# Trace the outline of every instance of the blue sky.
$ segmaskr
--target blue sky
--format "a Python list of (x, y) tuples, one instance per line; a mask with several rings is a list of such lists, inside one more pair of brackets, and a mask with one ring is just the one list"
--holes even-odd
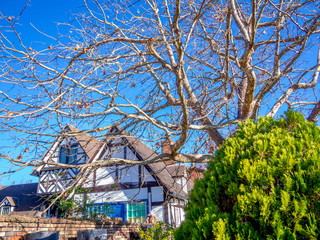
[[(57, 0), (53, 1), (39, 0), (30, 0), (27, 7), (22, 14), (19, 20), (19, 24), (16, 29), (20, 32), (26, 46), (30, 46), (34, 49), (37, 49), (34, 46), (40, 43), (50, 44), (50, 39), (39, 33), (32, 25), (36, 27), (40, 31), (53, 37), (58, 36), (58, 31), (57, 24), (69, 22), (73, 19), (72, 14), (86, 12), (82, 0)], [(14, 16), (13, 21), (17, 18), (28, 1), (26, 0), (0, 0), (0, 10), (5, 17)], [(37, 178), (30, 176), (31, 168), (20, 171), (18, 173), (11, 176), (0, 179), (1, 183), (5, 185), (11, 184), (12, 182), (19, 183), (32, 179), (32, 181), (37, 181)], [(10, 135), (0, 132), (0, 146), (8, 146), (8, 139), (10, 139)], [(305, 53), (305, 59), (312, 55), (311, 61), (315, 59), (313, 55), (317, 52), (316, 46)], [(7, 171), (10, 166), (0, 163), (0, 173)], [(11, 149), (9, 150), (18, 154), (25, 149)], [(279, 116), (287, 108), (286, 104), (277, 115)], [(276, 100), (272, 94), (269, 101), (272, 103)], [(4, 85), (0, 85), (0, 90), (3, 90), (9, 86)], [(262, 113), (265, 109), (261, 108)], [(0, 22), (0, 31), (2, 30)]]
[[(56, 0), (52, 1), (38, 0), (30, 0), (29, 3), (25, 0), (0, 0), (0, 10), (3, 15), (7, 17), (13, 16), (13, 21), (17, 18), (26, 5), (28, 3), (19, 20), (19, 25), (16, 26), (24, 41), (24, 44), (28, 46), (42, 42), (48, 42), (49, 39), (45, 37), (33, 28), (35, 27), (39, 30), (53, 37), (56, 37), (58, 32), (57, 23), (68, 22), (72, 19), (72, 14), (84, 11), (83, 2), (82, 0)], [(29, 180), (36, 182), (37, 178), (30, 175), (32, 168), (26, 168), (13, 175), (8, 175), (4, 177), (0, 177), (1, 185), (8, 185), (14, 182), (17, 184), (25, 182)], [(7, 132), (1, 132), (0, 141), (2, 146), (7, 145), (8, 141), (11, 137)], [(9, 164), (0, 163), (0, 173), (8, 171), (10, 166)], [(0, 90), (4, 90), (8, 86), (0, 85)], [(16, 151), (18, 150), (13, 148), (12, 151)], [(21, 152), (20, 148), (17, 152)]]
[[(82, 10), (85, 8), (81, 7), (84, 3), (80, 0), (58, 0), (52, 1), (34, 0), (30, 0), (27, 7), (24, 11), (19, 21), (23, 26), (25, 31), (23, 31), (24, 36), (32, 40), (32, 37), (36, 32), (32, 30), (31, 23), (41, 30), (47, 33), (52, 33), (56, 32), (56, 23), (61, 22), (69, 21), (71, 18), (71, 14)], [(0, 0), (0, 10), (4, 15), (17, 17), (28, 1), (24, 0)]]
[[(37, 42), (48, 41), (48, 38), (44, 38), (44, 36), (37, 31), (34, 27), (43, 32), (51, 36), (56, 37), (57, 35), (57, 24), (70, 21), (73, 13), (84, 11), (83, 2), (82, 0), (57, 0), (53, 1), (37, 0), (29, 0), (29, 4), (27, 0), (0, 0), (0, 10), (5, 17), (14, 16), (13, 21), (17, 18), (23, 9), (24, 10), (19, 20), (19, 25), (17, 27), (26, 45), (32, 44)], [(24, 8), (27, 3), (27, 7), (24, 9)]]

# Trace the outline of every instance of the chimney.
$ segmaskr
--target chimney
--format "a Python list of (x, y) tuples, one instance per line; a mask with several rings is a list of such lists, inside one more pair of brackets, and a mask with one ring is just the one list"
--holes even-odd
[[(164, 154), (171, 154), (171, 150), (169, 141), (168, 139), (162, 142), (161, 143), (161, 153)], [(174, 161), (172, 160), (167, 160), (169, 161), (165, 161), (166, 166), (167, 165), (171, 165), (174, 164)]]
[(171, 150), (169, 141), (168, 139), (162, 142), (161, 143), (161, 153), (164, 154), (171, 154)]

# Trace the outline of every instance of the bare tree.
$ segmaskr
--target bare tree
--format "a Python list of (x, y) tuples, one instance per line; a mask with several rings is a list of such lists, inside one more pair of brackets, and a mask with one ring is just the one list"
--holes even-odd
[[(250, 1), (232, 0), (221, 1), (201, 0), (182, 0), (112, 1), (84, 0), (87, 13), (76, 16), (74, 23), (60, 24), (60, 34), (57, 38), (44, 34), (48, 39), (48, 43), (26, 46), (20, 35), (18, 20), (1, 14), (2, 29), (0, 33), (1, 77), (1, 129), (17, 137), (20, 146), (24, 146), (25, 151), (12, 156), (3, 150), (2, 157), (21, 167), (40, 164), (25, 157), (27, 151), (32, 160), (37, 160), (54, 137), (58, 136), (67, 123), (101, 139), (106, 131), (115, 125), (119, 125), (156, 148), (163, 139), (169, 139), (172, 154), (163, 154), (149, 161), (156, 161), (170, 158), (182, 162), (205, 162), (210, 159), (215, 147), (219, 146), (236, 128), (238, 122), (267, 115), (273, 117), (289, 107), (303, 112), (312, 121), (316, 121), (319, 114), (319, 89), (318, 78), (320, 67), (319, 41), (320, 11), (319, 2), (307, 0), (254, 0)], [(118, 162), (123, 160), (114, 159), (113, 163)], [(127, 161), (128, 165), (136, 163)]]

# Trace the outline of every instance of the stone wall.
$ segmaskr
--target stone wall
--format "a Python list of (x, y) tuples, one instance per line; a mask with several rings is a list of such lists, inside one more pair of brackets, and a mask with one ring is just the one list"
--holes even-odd
[(140, 224), (121, 222), (112, 221), (108, 222), (98, 222), (84, 221), (68, 219), (50, 219), (27, 217), (15, 215), (0, 215), (0, 240), (13, 240), (24, 239), (23, 237), (28, 233), (43, 231), (59, 231), (59, 239), (75, 240), (77, 235), (77, 231), (80, 230), (103, 229), (107, 229), (108, 235), (108, 240), (114, 240), (137, 239), (139, 230)]

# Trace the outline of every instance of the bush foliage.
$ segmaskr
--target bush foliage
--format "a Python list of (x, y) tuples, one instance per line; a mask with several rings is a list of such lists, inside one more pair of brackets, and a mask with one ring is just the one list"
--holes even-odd
[(186, 220), (175, 233), (176, 239), (217, 239), (221, 240), (228, 239), (319, 239), (320, 216), (320, 130), (315, 124), (305, 120), (301, 114), (290, 111), (277, 121), (271, 118), (260, 118), (257, 122), (249, 121), (240, 125), (238, 131), (222, 145), (215, 155), (215, 160), (210, 163), (203, 179), (196, 182), (186, 209)]
[(172, 233), (173, 229), (169, 225), (165, 225), (160, 221), (155, 224), (155, 226), (151, 227), (144, 231), (140, 226), (139, 233), (140, 240), (168, 240), (172, 239)]

